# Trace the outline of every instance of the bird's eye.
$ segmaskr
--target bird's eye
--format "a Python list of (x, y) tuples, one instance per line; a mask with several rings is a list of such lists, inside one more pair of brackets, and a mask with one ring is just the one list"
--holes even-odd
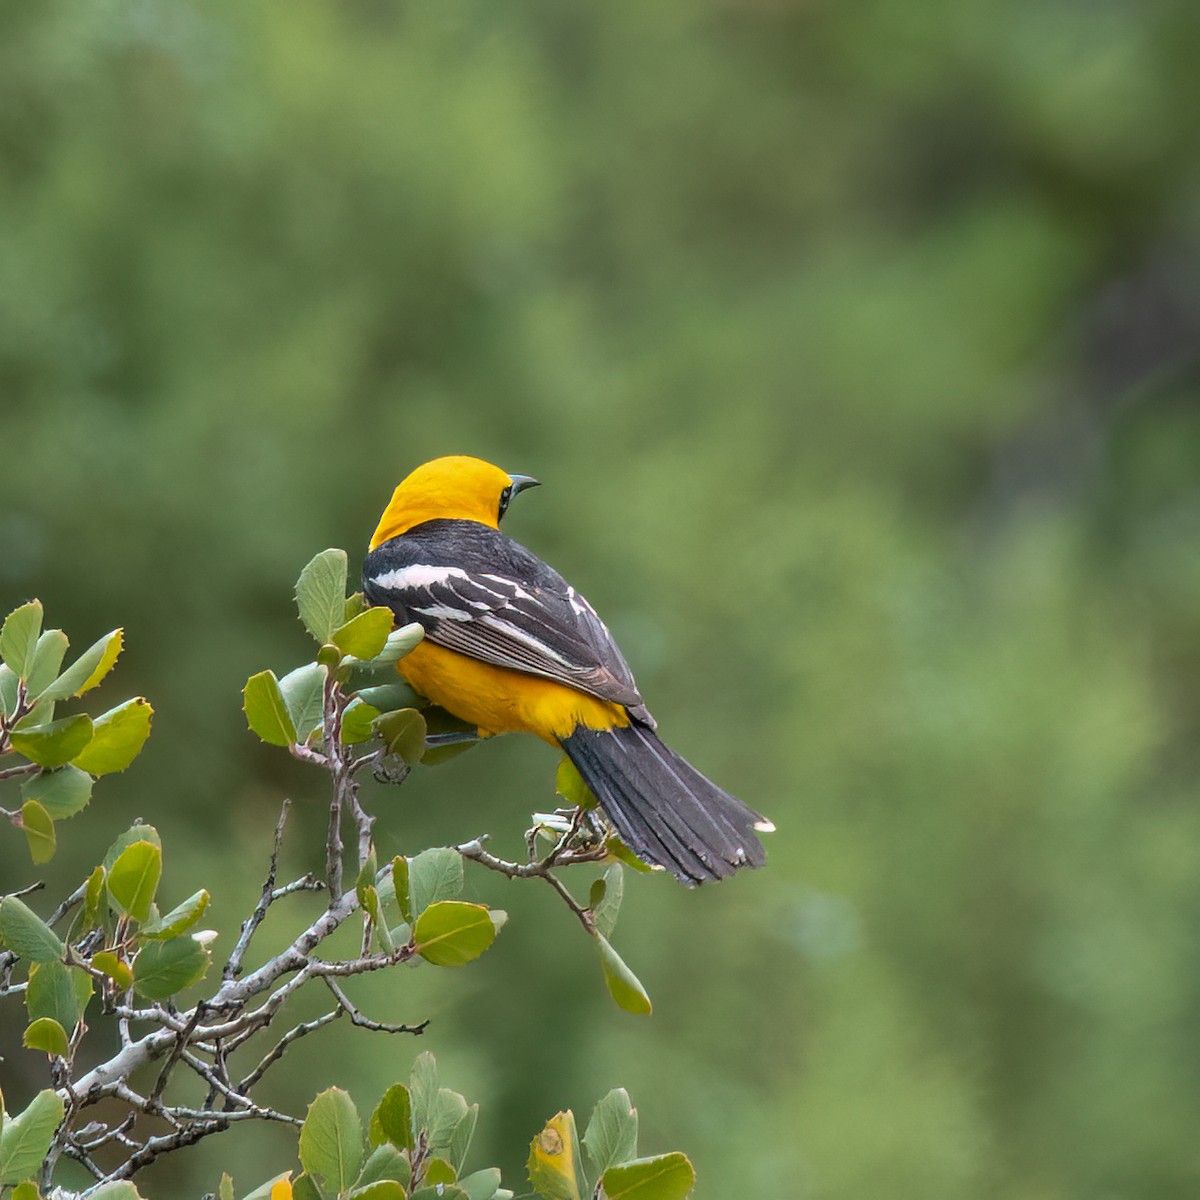
[(498, 510), (498, 520), (503, 518), (512, 497), (513, 490), (511, 484), (503, 490), (500, 496)]

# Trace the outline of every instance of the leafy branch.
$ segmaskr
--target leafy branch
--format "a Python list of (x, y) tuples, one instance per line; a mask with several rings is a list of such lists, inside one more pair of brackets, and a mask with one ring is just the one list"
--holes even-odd
[[(56, 1200), (127, 1200), (138, 1195), (131, 1180), (150, 1163), (248, 1120), (298, 1128), (301, 1174), (277, 1177), (250, 1194), (261, 1198), (396, 1197), (502, 1198), (498, 1171), (461, 1175), (477, 1109), (437, 1084), (432, 1055), (421, 1055), (408, 1084), (394, 1084), (372, 1116), (366, 1141), (352, 1100), (336, 1090), (322, 1092), (304, 1114), (271, 1107), (256, 1096), (264, 1080), (295, 1044), (340, 1019), (378, 1035), (421, 1035), (429, 1021), (386, 1023), (361, 1010), (345, 987), (353, 977), (417, 962), (457, 968), (487, 951), (507, 919), (503, 912), (460, 900), (465, 860), (512, 879), (543, 878), (595, 939), (610, 991), (624, 1009), (649, 1013), (650, 999), (609, 943), (624, 888), (619, 846), (569, 763), (560, 768), (556, 789), (569, 806), (534, 818), (526, 863), (507, 862), (485, 850), (486, 836), (379, 864), (359, 783), (367, 771), (385, 783), (402, 783), (417, 764), (431, 765), (472, 745), (471, 731), (423, 702), (396, 675), (395, 664), (421, 641), (419, 625), (394, 630), (391, 614), (346, 594), (347, 556), (332, 549), (316, 556), (300, 576), (295, 594), (302, 621), (318, 646), (313, 660), (280, 677), (266, 670), (250, 678), (242, 694), (248, 726), (261, 738), (324, 774), (329, 798), (324, 878), (309, 873), (280, 883), (278, 869), (291, 806), (282, 803), (261, 889), (212, 985), (207, 986), (216, 931), (199, 928), (212, 896), (203, 888), (164, 913), (159, 906), (165, 854), (155, 827), (139, 822), (118, 836), (91, 872), (44, 918), (27, 903), (40, 881), (0, 897), (0, 1000), (26, 1009), (25, 1047), (46, 1054), (50, 1083), (14, 1118), (0, 1112), (0, 1195), (12, 1187), (13, 1200), (35, 1200), (53, 1186), (63, 1159), (78, 1162), (94, 1182), (78, 1191), (54, 1187)], [(61, 630), (42, 631), (42, 605), (34, 600), (11, 613), (0, 632), (0, 785), (20, 788), (22, 804), (0, 813), (24, 832), (35, 865), (51, 861), (60, 824), (85, 809), (100, 776), (129, 767), (149, 735), (152, 709), (139, 697), (94, 717), (83, 711), (59, 717), (55, 706), (79, 699), (106, 678), (123, 646), (121, 630), (111, 632), (62, 670), (68, 642)], [(590, 1176), (573, 1159), (571, 1188), (545, 1129), (531, 1149), (531, 1183), (547, 1197), (625, 1196), (609, 1176), (629, 1163), (594, 1159)], [(254, 962), (255, 938), (271, 908), (318, 891), (326, 904), (280, 951)], [(288, 1022), (288, 1004), (301, 989), (316, 983), (330, 1001), (316, 1017)], [(85, 1070), (82, 1050), (92, 1027), (116, 1030), (116, 1050)], [(567, 867), (605, 865), (583, 905), (559, 876)], [(329, 939), (350, 921), (360, 929), (355, 954), (329, 953)], [(672, 1200), (690, 1188), (681, 1191), (639, 1181), (642, 1200)], [(588, 1128), (618, 1120), (609, 1096)], [(221, 1200), (233, 1200), (228, 1176), (220, 1187)]]

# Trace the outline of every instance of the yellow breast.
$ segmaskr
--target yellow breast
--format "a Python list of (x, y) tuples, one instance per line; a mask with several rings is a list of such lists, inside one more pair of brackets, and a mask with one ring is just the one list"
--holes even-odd
[(602, 701), (556, 681), (483, 663), (425, 640), (397, 664), (399, 671), (423, 696), (461, 719), (477, 726), (484, 736), (510, 732), (529, 732), (554, 745), (580, 725), (598, 729), (628, 725), (629, 718), (624, 706)]

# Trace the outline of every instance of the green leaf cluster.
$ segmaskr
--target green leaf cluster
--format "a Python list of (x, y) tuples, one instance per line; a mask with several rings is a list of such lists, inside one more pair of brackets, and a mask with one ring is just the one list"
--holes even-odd
[[(397, 1082), (388, 1088), (365, 1123), (350, 1096), (343, 1089), (329, 1088), (316, 1096), (309, 1108), (299, 1136), (300, 1174), (291, 1179), (289, 1195), (299, 1200), (479, 1200), (511, 1200), (513, 1193), (501, 1187), (500, 1170), (491, 1167), (463, 1174), (478, 1115), (478, 1105), (469, 1104), (462, 1095), (439, 1085), (435, 1059), (426, 1052), (418, 1057), (407, 1082)], [(270, 1196), (282, 1177), (275, 1177), (248, 1195), (247, 1200)], [(233, 1185), (222, 1182), (222, 1194), (233, 1197)]]
[(34, 864), (50, 861), (57, 847), (56, 822), (74, 816), (89, 803), (96, 778), (125, 770), (139, 753), (150, 733), (153, 711), (146, 699), (135, 697), (94, 716), (82, 711), (56, 716), (58, 705), (77, 699), (100, 684), (114, 666), (123, 646), (123, 632), (119, 628), (101, 637), (64, 669), (69, 640), (60, 629), (43, 630), (43, 606), (33, 599), (10, 612), (0, 627), (0, 763), (10, 780), (19, 781), (22, 802), (15, 822), (23, 829)]
[(686, 1156), (678, 1152), (647, 1158), (637, 1158), (638, 1117), (624, 1089), (614, 1089), (595, 1106), (580, 1146), (573, 1114), (569, 1109), (555, 1115), (531, 1143), (527, 1169), (530, 1185), (543, 1200), (586, 1200), (593, 1196), (616, 1200), (681, 1200), (690, 1194), (695, 1181), (695, 1172)]
[(203, 888), (161, 916), (156, 901), (162, 874), (161, 838), (152, 826), (137, 823), (118, 837), (89, 876), (65, 939), (16, 895), (0, 897), (0, 945), (17, 956), (26, 973), (24, 997), (28, 1018), (23, 1045), (55, 1057), (72, 1058), (82, 1029), (81, 1022), (95, 987), (95, 971), (104, 977), (114, 997), (132, 990), (145, 1000), (164, 1001), (202, 980), (211, 963), (207, 936), (190, 933), (208, 908), (211, 895)]
[[(294, 590), (300, 621), (317, 646), (315, 658), (280, 677), (268, 669), (251, 676), (243, 690), (243, 708), (248, 726), (263, 742), (282, 747), (321, 748), (329, 729), (335, 729), (343, 746), (367, 744), (374, 754), (377, 779), (401, 782), (416, 763), (435, 765), (473, 745), (473, 729), (419, 697), (397, 673), (396, 664), (419, 644), (425, 633), (417, 622), (395, 629), (391, 609), (366, 606), (359, 591), (348, 595), (348, 560), (345, 551), (330, 548), (316, 555), (302, 570)], [(455, 735), (454, 745), (429, 745), (428, 735)]]

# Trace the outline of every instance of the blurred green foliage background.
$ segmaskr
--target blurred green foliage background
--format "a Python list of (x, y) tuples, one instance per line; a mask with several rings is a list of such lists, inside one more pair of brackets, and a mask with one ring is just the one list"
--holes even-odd
[[(671, 744), (777, 821), (768, 870), (691, 894), (664, 878), (630, 880), (616, 943), (657, 1002), (648, 1021), (614, 1009), (587, 941), (548, 890), (471, 875), (473, 895), (514, 912), (494, 950), (464, 973), (414, 972), (358, 993), (379, 1019), (434, 1019), (420, 1043), (339, 1028), (309, 1043), (276, 1101), (295, 1108), (332, 1081), (368, 1105), (422, 1047), (437, 1052), (445, 1082), (483, 1103), (478, 1163), (499, 1161), (519, 1191), (527, 1142), (549, 1114), (625, 1084), (643, 1111), (645, 1152), (686, 1149), (700, 1171), (699, 1197), (1132, 1198), (1194, 1195), (1200, 1178), (1197, 719), (1200, 714), (1200, 73), (1200, 8), (1186, 0), (966, 0), (517, 2), (0, 0), (0, 600), (5, 610), (36, 593), (78, 647), (122, 624), (130, 647), (105, 694), (145, 692), (158, 711), (145, 755), (64, 830), (59, 863), (82, 870), (135, 814), (156, 822), (166, 840), (168, 902), (208, 885), (228, 935), (257, 893), (281, 796), (297, 801), (288, 868), (320, 864), (320, 781), (246, 733), (237, 693), (250, 672), (291, 667), (309, 653), (289, 596), (298, 568), (326, 544), (361, 552), (392, 485), (437, 453), (474, 452), (546, 483), (514, 506), (505, 527), (572, 578), (610, 621)], [(488, 831), (515, 853), (530, 812), (551, 802), (554, 755), (510, 738), (370, 795), (388, 854)], [(199, 1195), (228, 1166), (247, 1185), (288, 1163), (287, 1135), (241, 1128), (154, 1170), (150, 1194)], [(13, 1109), (44, 1077), (7, 1031), (5, 1081)], [(16, 834), (0, 847), (5, 882), (31, 874)]]

